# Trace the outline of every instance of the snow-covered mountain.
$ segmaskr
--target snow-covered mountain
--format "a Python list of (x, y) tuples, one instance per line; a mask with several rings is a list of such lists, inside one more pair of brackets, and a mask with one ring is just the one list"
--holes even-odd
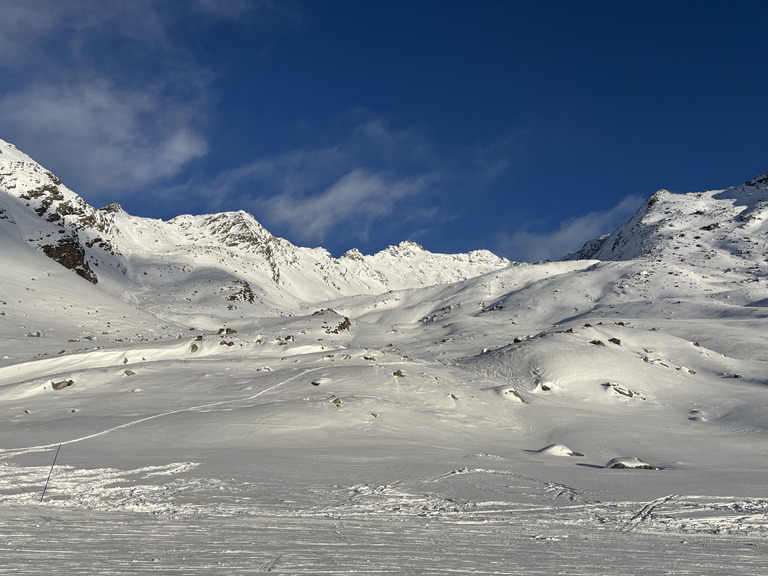
[(166, 222), (132, 216), (115, 203), (97, 210), (66, 187), (57, 177), (10, 144), (0, 140), (0, 216), (8, 231), (94, 284), (101, 283), (110, 291), (152, 292), (174, 290), (181, 299), (189, 298), (195, 305), (218, 294), (221, 301), (228, 299), (241, 305), (261, 305), (262, 310), (274, 313), (302, 304), (357, 294), (381, 293), (386, 291), (459, 281), (508, 266), (509, 262), (485, 250), (456, 255), (432, 254), (413, 242), (406, 241), (373, 255), (363, 255), (353, 249), (336, 259), (325, 249), (296, 247), (286, 240), (272, 235), (251, 215), (242, 211), (199, 216), (183, 215)]
[(24, 154), (6, 143), (0, 144), (0, 527), (0, 568), (15, 574), (254, 573), (426, 573), (523, 574), (559, 572), (571, 574), (767, 574), (768, 381), (768, 264), (766, 260), (768, 177), (723, 190), (687, 194), (655, 193), (627, 223), (560, 262), (512, 263), (484, 251), (461, 255), (431, 254), (409, 241), (367, 257), (353, 250), (339, 258), (276, 238), (245, 212), (177, 217), (167, 222), (134, 217), (115, 204), (96, 210)]
[(651, 259), (687, 263), (706, 269), (729, 268), (747, 269), (765, 265), (768, 254), (768, 172), (737, 186), (726, 189), (692, 193), (674, 194), (662, 189), (647, 199), (633, 217), (611, 233), (587, 242), (581, 250), (565, 257), (571, 259), (627, 260), (638, 259)]

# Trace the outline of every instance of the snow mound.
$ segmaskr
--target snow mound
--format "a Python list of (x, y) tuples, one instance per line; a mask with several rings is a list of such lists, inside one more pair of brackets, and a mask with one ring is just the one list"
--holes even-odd
[(659, 469), (636, 457), (619, 457), (611, 459), (603, 468), (610, 469), (636, 469), (657, 470)]
[(555, 443), (538, 450), (539, 453), (554, 456), (582, 457), (584, 454), (572, 450), (566, 446), (562, 444)]

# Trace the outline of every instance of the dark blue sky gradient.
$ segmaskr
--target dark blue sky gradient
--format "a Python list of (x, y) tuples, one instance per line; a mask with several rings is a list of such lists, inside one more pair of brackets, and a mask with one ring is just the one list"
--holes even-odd
[[(768, 45), (765, 41), (768, 2), (662, 2), (313, 0), (276, 3), (277, 8), (232, 0), (223, 14), (210, 3), (171, 2), (158, 9), (149, 1), (119, 18), (85, 0), (80, 7), (61, 15), (56, 42), (41, 34), (43, 49), (18, 50), (29, 66), (0, 60), (0, 70), (15, 82), (0, 89), (0, 137), (13, 142), (53, 170), (72, 188), (97, 206), (118, 199), (130, 213), (167, 219), (180, 213), (246, 209), (271, 231), (301, 245), (322, 245), (337, 255), (354, 246), (369, 253), (411, 238), (433, 251), (450, 252), (486, 248), (516, 260), (556, 258), (620, 224), (658, 187), (682, 192), (734, 185), (768, 170), (765, 133), (768, 126)], [(63, 84), (72, 83), (72, 108), (102, 115), (117, 128), (82, 128), (78, 154), (63, 151), (77, 124), (35, 121), (47, 99), (20, 120), (10, 108), (45, 87), (44, 72)], [(121, 172), (120, 153), (148, 158), (175, 132), (182, 150), (150, 170), (128, 169), (112, 181), (104, 176), (110, 168)], [(80, 104), (87, 85), (99, 86), (105, 103)], [(120, 140), (121, 118), (133, 136)], [(72, 110), (51, 105), (52, 114), (72, 114)], [(78, 25), (86, 13), (91, 26)]]

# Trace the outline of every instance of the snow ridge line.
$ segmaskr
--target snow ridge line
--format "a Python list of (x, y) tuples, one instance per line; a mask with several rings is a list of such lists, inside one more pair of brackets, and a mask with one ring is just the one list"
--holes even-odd
[(81, 437), (50, 444), (21, 448), (0, 448), (0, 460), (25, 454), (53, 449), (59, 446), (77, 443), (98, 437), (126, 428), (152, 420), (184, 412), (193, 412), (235, 402), (243, 402), (252, 400), (311, 372), (319, 370), (323, 367), (316, 367), (304, 371), (248, 397), (237, 399), (232, 399), (209, 403), (196, 406), (182, 408), (161, 413), (134, 420), (102, 431)]

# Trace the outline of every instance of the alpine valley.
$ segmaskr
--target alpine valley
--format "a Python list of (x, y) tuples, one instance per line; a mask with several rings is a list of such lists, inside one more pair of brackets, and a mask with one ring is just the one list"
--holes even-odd
[(655, 192), (624, 225), (557, 262), (515, 263), (483, 250), (457, 255), (434, 254), (408, 240), (370, 256), (353, 249), (336, 259), (323, 248), (304, 248), (272, 235), (248, 212), (180, 216), (166, 221), (131, 216), (115, 203), (97, 210), (24, 153), (0, 139), (0, 564), (3, 574), (432, 574), (654, 574), (760, 575), (768, 568), (768, 173), (728, 189), (689, 193)]

